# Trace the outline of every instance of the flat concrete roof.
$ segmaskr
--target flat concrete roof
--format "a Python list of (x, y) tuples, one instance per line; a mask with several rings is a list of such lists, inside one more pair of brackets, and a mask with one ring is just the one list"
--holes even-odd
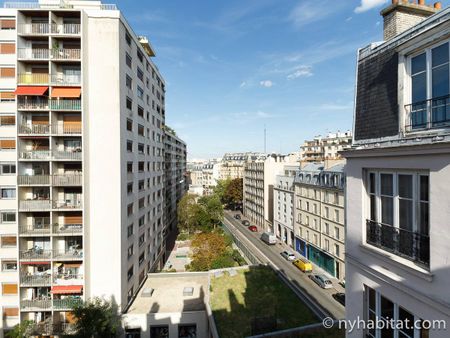
[[(148, 277), (132, 304), (128, 309), (127, 314), (164, 313), (195, 311), (200, 311), (205, 310), (205, 301), (207, 301), (208, 285), (208, 273), (202, 273), (198, 274), (192, 273), (159, 273), (157, 274), (148, 274)], [(193, 287), (193, 292), (192, 296), (183, 296), (183, 292), (186, 287)], [(150, 289), (154, 290), (151, 297), (142, 297), (142, 293)]]

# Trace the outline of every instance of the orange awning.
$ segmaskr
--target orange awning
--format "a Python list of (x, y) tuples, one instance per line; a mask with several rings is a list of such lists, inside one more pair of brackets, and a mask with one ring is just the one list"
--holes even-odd
[(60, 97), (67, 98), (79, 98), (81, 94), (81, 88), (79, 87), (53, 87), (51, 94), (51, 97), (54, 98)]
[(52, 293), (55, 294), (78, 294), (82, 292), (83, 286), (81, 285), (60, 285), (58, 286), (53, 286), (52, 289)]
[(16, 95), (30, 95), (39, 96), (44, 95), (44, 94), (48, 89), (50, 87), (44, 86), (18, 86), (15, 92), (13, 93)]

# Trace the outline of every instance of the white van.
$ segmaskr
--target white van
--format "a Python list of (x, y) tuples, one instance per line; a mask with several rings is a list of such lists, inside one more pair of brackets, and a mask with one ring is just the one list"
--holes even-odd
[(275, 234), (267, 232), (265, 232), (261, 235), (260, 239), (266, 243), (266, 244), (273, 245), (277, 243), (277, 240)]

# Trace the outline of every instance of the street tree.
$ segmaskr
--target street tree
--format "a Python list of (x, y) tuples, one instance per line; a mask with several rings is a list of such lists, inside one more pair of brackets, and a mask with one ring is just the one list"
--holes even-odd
[(220, 201), (224, 204), (226, 204), (226, 202), (224, 198), (225, 197), (225, 193), (229, 184), (230, 184), (231, 180), (229, 177), (228, 179), (222, 180), (218, 180), (216, 185), (213, 190), (213, 193), (217, 196), (219, 197)]
[(199, 224), (198, 219), (201, 211), (199, 209), (197, 205), (197, 196), (190, 194), (185, 194), (181, 199), (178, 204), (177, 210), (178, 222), (178, 226), (180, 230), (188, 233), (189, 234), (195, 231), (195, 229)]
[(198, 201), (199, 205), (204, 209), (206, 215), (208, 215), (210, 225), (214, 228), (218, 225), (223, 221), (224, 212), (222, 203), (218, 195), (212, 194), (214, 195), (200, 197)]
[(229, 184), (227, 186), (224, 195), (224, 199), (226, 203), (234, 206), (239, 205), (242, 203), (243, 197), (243, 179), (241, 178), (237, 178), (232, 180), (231, 180)]
[(227, 249), (224, 237), (220, 234), (216, 232), (211, 232), (207, 233), (202, 233), (196, 234), (192, 242), (193, 258), (190, 266), (190, 270), (195, 271), (206, 271), (210, 269), (214, 261), (216, 261), (219, 257), (223, 256)]

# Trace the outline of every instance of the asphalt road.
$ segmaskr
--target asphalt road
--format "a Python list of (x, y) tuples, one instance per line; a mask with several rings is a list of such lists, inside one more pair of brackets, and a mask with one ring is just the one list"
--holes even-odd
[[(316, 304), (326, 313), (335, 319), (341, 319), (345, 318), (345, 308), (331, 296), (338, 291), (334, 288), (330, 289), (322, 289), (307, 276), (309, 275), (302, 272), (298, 269), (290, 262), (283, 258), (280, 254), (286, 248), (278, 244), (269, 246), (260, 240), (261, 231), (254, 233), (249, 231), (247, 227), (243, 226), (239, 220), (234, 219), (235, 212), (231, 213), (226, 211), (224, 221), (228, 225), (235, 229), (234, 233), (242, 241), (247, 244), (248, 248), (264, 263), (269, 263), (275, 266), (295, 287), (302, 294), (306, 297), (308, 301)], [(253, 245), (248, 245), (250, 243)]]

